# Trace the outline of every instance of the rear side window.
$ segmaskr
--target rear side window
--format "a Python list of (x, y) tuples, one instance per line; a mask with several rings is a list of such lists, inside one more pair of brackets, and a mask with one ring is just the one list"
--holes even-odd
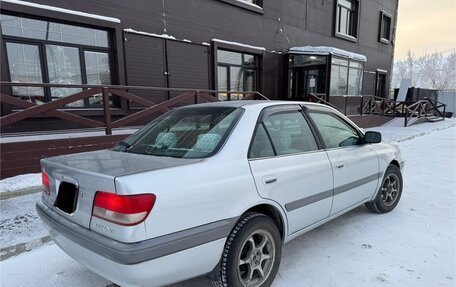
[(114, 150), (125, 152), (158, 156), (165, 156), (181, 158), (201, 158), (209, 156), (218, 151), (230, 133), (242, 112), (242, 109), (231, 108), (227, 107), (193, 107), (176, 109), (158, 118), (130, 137), (120, 145), (115, 147)]
[(262, 123), (258, 125), (258, 128), (252, 143), (250, 158), (258, 158), (275, 155), (283, 155), (299, 153), (317, 150), (318, 148), (317, 144), (309, 126), (306, 121), (301, 112), (296, 110), (297, 111), (287, 111), (275, 113), (264, 119)]
[(320, 133), (327, 148), (336, 148), (349, 146), (356, 145), (360, 142), (360, 138), (356, 129), (351, 126), (347, 123), (335, 115), (329, 113), (317, 111), (309, 111), (309, 114), (312, 119), (317, 127)]
[(252, 144), (250, 152), (250, 158), (255, 158), (270, 157), (275, 155), (274, 150), (265, 129), (263, 125), (264, 124), (259, 124), (253, 141)]

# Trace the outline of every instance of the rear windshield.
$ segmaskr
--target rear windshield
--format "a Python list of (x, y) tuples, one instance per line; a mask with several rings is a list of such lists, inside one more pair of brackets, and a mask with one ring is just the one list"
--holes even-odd
[(176, 109), (165, 114), (154, 120), (143, 128), (138, 131), (123, 142), (119, 143), (114, 149), (115, 151), (158, 156), (166, 156), (180, 158), (199, 158), (208, 157), (216, 153), (223, 144), (233, 128), (242, 112), (242, 109), (226, 107), (193, 107)]

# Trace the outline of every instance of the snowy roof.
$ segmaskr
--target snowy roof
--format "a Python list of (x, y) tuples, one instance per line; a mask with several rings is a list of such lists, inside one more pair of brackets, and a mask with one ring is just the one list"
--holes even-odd
[(294, 47), (290, 48), (288, 53), (297, 54), (304, 54), (325, 55), (329, 55), (329, 54), (351, 59), (364, 62), (367, 62), (367, 57), (361, 54), (359, 54), (333, 47), (321, 46), (311, 47), (313, 46), (305, 46), (303, 47)]
[(254, 46), (246, 44), (235, 42), (228, 41), (214, 38), (214, 39), (211, 40), (215, 42), (223, 43), (236, 46), (242, 47), (259, 50), (263, 51), (267, 50), (264, 47)]
[(32, 7), (54, 11), (64, 13), (81, 16), (96, 19), (112, 22), (117, 23), (121, 23), (120, 19), (111, 17), (104, 16), (73, 10), (58, 7), (52, 6), (33, 3), (19, 0), (1, 0), (2, 2), (6, 2), (21, 5)]
[(247, 0), (237, 0), (237, 1), (248, 5), (259, 9), (263, 9), (262, 7)]
[[(158, 34), (141, 31), (139, 31), (129, 28), (123, 30), (124, 32), (136, 34), (147, 36), (156, 37), (173, 40), (175, 40), (177, 39), (173, 36), (166, 34)], [(183, 39), (187, 41), (184, 42), (192, 42), (189, 40)]]

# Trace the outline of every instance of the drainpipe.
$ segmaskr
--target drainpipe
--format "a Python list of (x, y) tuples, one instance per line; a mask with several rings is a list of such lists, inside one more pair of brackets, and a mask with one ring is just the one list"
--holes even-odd
[(399, 0), (396, 0), (396, 5), (395, 9), (394, 22), (392, 37), (391, 41), (392, 49), (391, 61), (390, 70), (388, 81), (388, 99), (390, 98), (391, 90), (391, 84), (393, 72), (394, 64), (394, 63), (395, 41), (397, 28), (398, 9), (399, 5)]

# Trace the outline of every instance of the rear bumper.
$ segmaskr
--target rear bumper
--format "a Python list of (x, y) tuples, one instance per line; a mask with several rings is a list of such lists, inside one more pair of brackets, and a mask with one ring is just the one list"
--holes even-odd
[[(213, 239), (199, 245), (186, 248), (186, 242), (167, 242), (168, 236), (161, 237), (135, 243), (123, 243), (103, 236), (71, 222), (57, 214), (43, 203), (39, 201), (36, 206), (37, 211), (55, 242), (68, 254), (87, 268), (121, 286), (159, 286), (180, 281), (208, 273), (216, 266), (221, 257), (226, 237)], [(181, 250), (176, 250), (175, 246), (180, 246)]]

